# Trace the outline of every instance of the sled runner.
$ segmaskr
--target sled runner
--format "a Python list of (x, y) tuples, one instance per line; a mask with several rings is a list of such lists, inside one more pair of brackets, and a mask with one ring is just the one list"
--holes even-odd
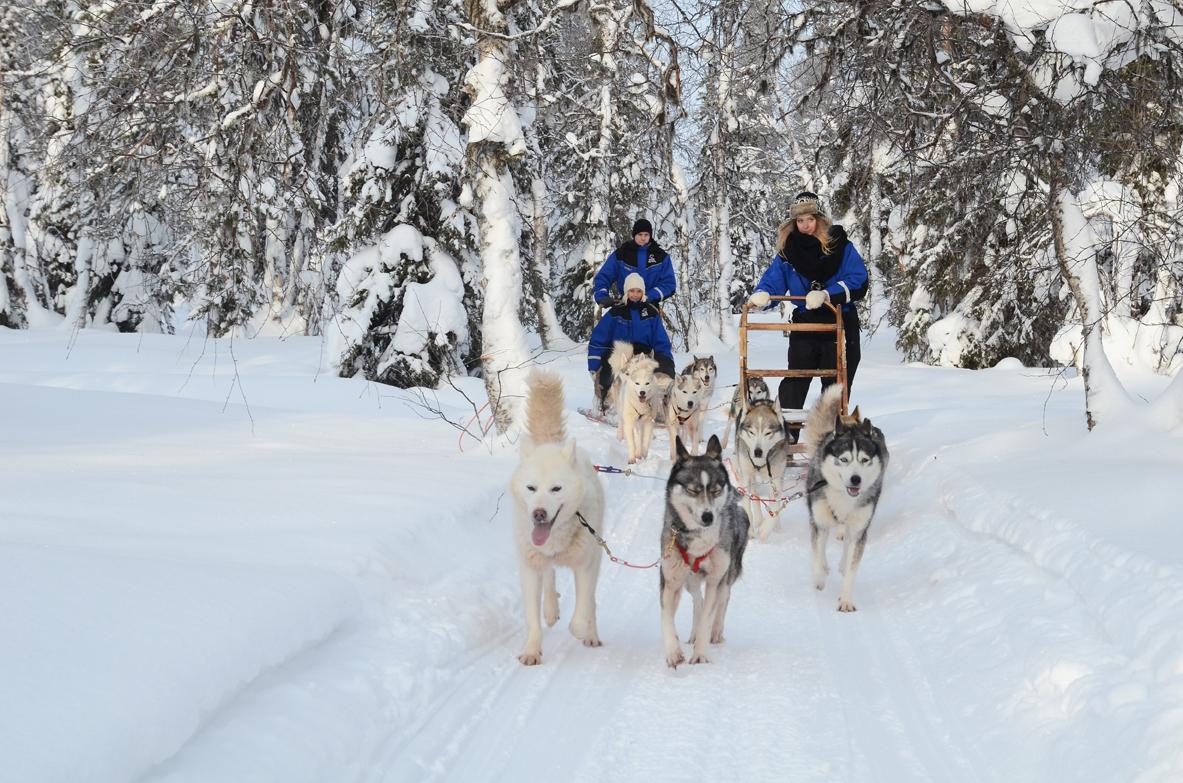
[[(843, 385), (841, 414), (847, 414), (848, 394), (845, 342), (843, 321), (840, 307), (826, 302), (822, 305), (834, 314), (835, 324), (779, 322), (748, 323), (749, 307), (742, 308), (739, 326), (739, 382), (741, 390), (746, 387), (748, 377), (814, 378), (832, 378)], [(787, 334), (793, 332), (834, 332), (836, 343), (836, 369), (749, 369), (747, 355), (749, 331), (778, 331)], [(806, 466), (808, 462), (807, 447), (799, 442), (789, 446), (790, 467)], [(802, 410), (785, 419), (799, 438), (801, 427), (809, 411)], [(805, 301), (805, 296), (770, 296), (770, 301)]]
[(592, 408), (576, 407), (577, 412), (592, 422), (616, 428), (618, 423), (609, 419), (603, 415), (596, 413)]

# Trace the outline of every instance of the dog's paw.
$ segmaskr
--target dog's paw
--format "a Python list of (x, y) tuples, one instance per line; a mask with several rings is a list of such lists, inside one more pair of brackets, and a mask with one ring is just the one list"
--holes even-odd
[(592, 635), (589, 628), (589, 624), (585, 619), (577, 617), (573, 617), (568, 627), (570, 633), (576, 638), (582, 640)]
[(842, 541), (845, 539), (846, 529), (845, 525), (835, 525), (834, 530), (835, 536), (838, 541)]
[(853, 612), (858, 611), (851, 600), (843, 598), (840, 598), (838, 604), (838, 612)]
[(540, 649), (539, 651), (526, 651), (518, 656), (518, 660), (522, 665), (529, 666), (540, 665), (542, 656)]
[(702, 653), (695, 652), (688, 661), (691, 665), (697, 664), (710, 663), (710, 659), (704, 652)]
[(582, 640), (582, 644), (586, 647), (597, 648), (602, 646), (602, 642), (597, 635), (592, 635)]
[(714, 645), (720, 645), (725, 643), (725, 638), (721, 631), (718, 633), (713, 633), (710, 639), (710, 643)]
[(769, 518), (765, 517), (760, 523), (758, 533), (760, 542), (766, 542), (776, 526), (777, 518)]
[(685, 663), (685, 657), (680, 647), (673, 651), (667, 651), (666, 658), (667, 666), (676, 669), (679, 664)]
[(543, 615), (547, 626), (552, 627), (557, 623), (560, 618), (560, 612), (558, 600), (560, 596), (556, 593), (551, 596), (547, 596), (544, 601), (544, 608)]

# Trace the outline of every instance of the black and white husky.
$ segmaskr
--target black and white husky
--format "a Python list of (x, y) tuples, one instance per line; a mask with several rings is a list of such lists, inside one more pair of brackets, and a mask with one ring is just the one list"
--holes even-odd
[(690, 593), (693, 603), (691, 664), (710, 662), (706, 652), (707, 642), (718, 644), (724, 641), (724, 624), (732, 584), (741, 576), (743, 555), (748, 541), (748, 519), (729, 480), (721, 455), (721, 447), (717, 437), (712, 435), (702, 456), (692, 456), (679, 438), (676, 442), (677, 458), (667, 483), (665, 514), (661, 540), (663, 554), (660, 571), (660, 599), (666, 663), (673, 668), (686, 660), (680, 645), (675, 626), (675, 617), (683, 586)]
[(809, 471), (807, 499), (810, 516), (814, 583), (818, 590), (824, 589), (828, 572), (825, 549), (830, 529), (841, 525), (845, 530), (842, 568), (843, 580), (838, 606), (840, 613), (857, 611), (852, 599), (853, 582), (866, 544), (869, 527), (879, 501), (889, 456), (883, 433), (856, 412), (846, 417), (840, 414), (842, 386), (832, 383), (812, 409), (806, 424), (804, 440), (812, 452)]

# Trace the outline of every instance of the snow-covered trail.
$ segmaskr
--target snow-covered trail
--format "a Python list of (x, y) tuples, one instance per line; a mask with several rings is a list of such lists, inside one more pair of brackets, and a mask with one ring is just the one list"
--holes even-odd
[[(544, 634), (544, 665), (524, 668), (516, 660), (524, 635), (505, 486), (518, 453), (512, 443), (465, 440), (396, 391), (317, 375), (316, 342), (250, 342), (236, 347), (241, 376), (215, 349), (168, 338), (83, 333), (72, 356), (60, 350), (59, 335), (0, 331), (8, 362), (0, 373), (0, 396), (10, 411), (0, 482), (7, 510), (0, 534), (1, 733), (9, 742), (0, 781), (306, 781), (633, 780), (954, 781), (1164, 783), (1183, 778), (1183, 537), (1173, 523), (1183, 444), (1136, 426), (1083, 433), (1079, 391), (1033, 369), (968, 372), (909, 365), (865, 351), (856, 400), (886, 433), (893, 453), (887, 487), (856, 583), (857, 614), (836, 613), (837, 572), (821, 594), (810, 585), (806, 509), (795, 501), (768, 542), (752, 544), (729, 611), (727, 637), (709, 665), (666, 668), (661, 643), (656, 574), (603, 563), (598, 599), (602, 649), (584, 649), (566, 631), (574, 596), (569, 572), (558, 575), (564, 618)], [(608, 498), (606, 537), (617, 555), (642, 564), (656, 557), (669, 443), (660, 432), (641, 476), (602, 475)], [(590, 398), (583, 358), (577, 353), (546, 358), (564, 376), (569, 431), (597, 463), (624, 464), (614, 432), (573, 413)], [(476, 378), (431, 398), (456, 421), (471, 418), (483, 388)], [(720, 406), (734, 380), (736, 355), (718, 349)], [(783, 362), (783, 341), (773, 341), (762, 363)], [(252, 410), (226, 401), (236, 388), (244, 388)], [(690, 603), (683, 600), (678, 629), (688, 634)], [(708, 431), (722, 430), (722, 411), (714, 411)]]
[[(1032, 563), (1022, 552), (956, 525), (949, 511), (908, 490), (908, 481), (926, 481), (904, 452), (892, 465), (890, 488), (875, 523), (855, 592), (857, 614), (836, 612), (838, 542), (830, 541), (831, 579), (820, 594), (810, 584), (805, 508), (799, 504), (782, 515), (779, 533), (749, 547), (744, 577), (734, 590), (725, 645), (712, 648), (712, 664), (668, 670), (663, 661), (655, 570), (635, 571), (605, 561), (598, 591), (599, 622), (604, 648), (586, 650), (565, 630), (574, 594), (569, 574), (560, 571), (563, 618), (544, 635), (544, 665), (524, 668), (516, 662), (521, 630), (469, 663), (458, 684), (429, 708), (418, 726), (380, 749), (365, 780), (505, 780), (530, 778), (699, 780), (718, 776), (746, 780), (842, 781), (876, 783), (900, 781), (1041, 781), (1074, 769), (1078, 779), (1095, 779), (1096, 770), (1047, 753), (1049, 739), (1063, 744), (1050, 719), (1042, 734), (1014, 717), (1024, 700), (1059, 699), (1081, 673), (1072, 661), (1112, 668), (1115, 677), (1124, 660), (1069, 586)], [(606, 536), (617, 555), (639, 563), (650, 562), (656, 550), (664, 499), (664, 482), (609, 474)], [(623, 457), (610, 429), (571, 416), (573, 434), (591, 454)], [(659, 436), (641, 473), (668, 474), (664, 436)], [(1062, 666), (1032, 673), (1033, 650), (1045, 652)], [(683, 600), (678, 625), (683, 643), (688, 635), (690, 603)], [(1089, 736), (1067, 741), (1087, 748)]]

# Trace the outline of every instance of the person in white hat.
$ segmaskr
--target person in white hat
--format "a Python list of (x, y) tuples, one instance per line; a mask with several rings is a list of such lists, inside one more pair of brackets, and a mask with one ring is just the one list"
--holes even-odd
[(588, 349), (588, 369), (597, 388), (597, 399), (604, 400), (613, 381), (608, 359), (616, 341), (632, 342), (635, 354), (646, 353), (658, 361), (658, 372), (673, 378), (676, 373), (669, 336), (665, 329), (659, 309), (647, 297), (644, 278), (639, 273), (629, 273), (623, 284), (625, 301), (607, 311), (592, 332)]

